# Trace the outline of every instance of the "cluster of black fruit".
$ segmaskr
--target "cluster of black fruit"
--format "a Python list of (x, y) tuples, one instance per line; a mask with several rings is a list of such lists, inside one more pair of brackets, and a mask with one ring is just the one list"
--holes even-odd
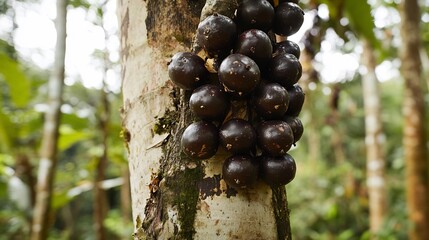
[[(202, 160), (210, 158), (216, 154), (219, 145), (232, 155), (223, 162), (222, 177), (228, 185), (237, 188), (244, 188), (251, 185), (261, 178), (268, 184), (274, 187), (287, 184), (295, 177), (296, 169), (295, 161), (287, 152), (303, 135), (303, 125), (298, 117), (304, 101), (304, 93), (297, 83), (303, 71), (299, 60), (300, 50), (297, 44), (288, 40), (276, 42), (276, 35), (286, 37), (297, 32), (303, 23), (303, 12), (296, 0), (282, 1), (274, 3), (264, 0), (244, 0), (236, 10), (234, 20), (217, 13), (209, 16), (199, 24), (196, 35), (197, 44), (202, 48), (207, 57), (203, 59), (197, 54), (190, 52), (180, 52), (175, 54), (168, 66), (169, 76), (176, 85), (183, 89), (193, 91), (189, 101), (190, 109), (200, 120), (193, 123), (184, 130), (181, 140), (182, 151), (190, 158)], [(240, 118), (235, 117), (231, 105), (238, 102), (244, 102), (247, 109), (247, 116)], [(208, 58), (220, 63), (209, 71), (207, 67)]]

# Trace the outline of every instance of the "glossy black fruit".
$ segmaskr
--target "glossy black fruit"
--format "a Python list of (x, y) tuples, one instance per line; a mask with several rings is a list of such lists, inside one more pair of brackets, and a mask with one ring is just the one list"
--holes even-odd
[(293, 133), (294, 139), (294, 144), (298, 141), (299, 141), (303, 134), (304, 130), (304, 129), (303, 125), (301, 121), (298, 117), (294, 117), (286, 116), (284, 119), (284, 120), (291, 128)]
[(251, 58), (257, 63), (260, 70), (264, 69), (271, 58), (273, 49), (272, 46), (271, 41), (269, 37), (266, 33), (261, 30), (255, 29), (251, 29), (244, 32), (239, 36), (237, 44), (235, 49), (235, 53), (243, 54)]
[(191, 109), (200, 119), (212, 121), (215, 120), (223, 120), (223, 119), (229, 110), (230, 103), (229, 98), (220, 86), (211, 84), (206, 84), (194, 90), (191, 96), (189, 101), (189, 105)]
[(273, 31), (277, 34), (283, 36), (289, 36), (295, 33), (299, 30), (303, 23), (304, 19), (304, 13), (302, 9), (296, 3), (288, 2), (283, 2), (278, 5), (275, 9), (275, 13), (273, 25)]
[(286, 115), (291, 116), (298, 116), (300, 113), (302, 109), (304, 102), (305, 98), (305, 94), (302, 89), (298, 84), (295, 84), (294, 86), (289, 89), (288, 88), (289, 100), (289, 106)]
[(281, 119), (287, 111), (289, 104), (289, 96), (287, 90), (278, 83), (269, 83), (259, 87), (256, 91), (255, 96), (255, 107), (257, 114), (267, 120), (274, 119)]
[(285, 2), (292, 2), (298, 4), (299, 2), (299, 0), (280, 0), (280, 3)]
[(168, 65), (168, 73), (171, 80), (179, 87), (187, 90), (191, 90), (204, 83), (208, 77), (208, 72), (205, 66), (205, 61), (195, 54), (190, 52), (177, 52), (172, 58)]
[(267, 32), (271, 29), (274, 16), (274, 9), (272, 5), (268, 1), (264, 0), (257, 0), (259, 1), (251, 0), (244, 0), (239, 6), (236, 13), (237, 17), (237, 21), (240, 26), (243, 30), (252, 29), (259, 29), (263, 31)]
[(294, 179), (296, 172), (296, 164), (294, 159), (288, 153), (283, 156), (278, 157), (262, 156), (258, 158), (260, 166), (260, 175), (263, 180), (269, 185), (273, 187), (276, 187), (288, 184), (290, 182)]
[(260, 147), (263, 152), (270, 156), (284, 156), (291, 147), (294, 142), (292, 129), (290, 127), (286, 122), (278, 120), (272, 120), (266, 121), (261, 123), (256, 129), (258, 146)]
[(223, 60), (221, 64), (218, 72), (219, 80), (223, 84), (225, 91), (231, 94), (236, 97), (242, 97), (247, 95), (253, 91), (258, 84), (260, 80), (260, 71), (258, 65), (250, 58), (242, 54), (231, 54)]
[(274, 48), (274, 56), (285, 53), (288, 53), (294, 55), (298, 60), (300, 56), (300, 50), (299, 45), (294, 42), (289, 40), (285, 40), (276, 44)]
[(226, 183), (230, 186), (236, 188), (245, 188), (250, 186), (256, 182), (258, 178), (259, 168), (258, 163), (256, 159), (248, 155), (238, 155), (227, 158), (223, 164), (222, 172), (222, 176)]
[[(278, 0), (280, 1), (276, 1), (278, 2), (277, 5), (280, 3), (287, 2), (292, 2), (298, 4), (299, 2), (299, 0)], [(268, 0), (273, 7), (275, 5), (273, 0)]]
[(237, 118), (226, 121), (220, 128), (219, 131), (219, 135), (220, 145), (224, 147), (227, 151), (233, 154), (239, 154), (250, 153), (251, 149), (255, 147), (256, 143), (256, 133), (254, 129), (251, 124), (247, 121), (242, 119), (235, 119)]
[(183, 152), (189, 157), (193, 159), (207, 159), (211, 157), (216, 153), (218, 146), (218, 129), (210, 122), (204, 121), (200, 121), (191, 124), (187, 127), (183, 133), (181, 140), (181, 147)]
[(237, 31), (235, 23), (229, 18), (223, 15), (219, 14), (215, 14), (209, 16), (201, 22), (199, 23), (196, 36), (198, 42), (207, 52), (211, 57), (215, 57), (228, 53), (233, 47), (234, 42), (237, 36)]
[(286, 53), (282, 53), (284, 54), (279, 54), (273, 57), (269, 65), (269, 69), (268, 69), (271, 81), (276, 82), (288, 89), (298, 82), (302, 74), (302, 67), (298, 59), (294, 55)]

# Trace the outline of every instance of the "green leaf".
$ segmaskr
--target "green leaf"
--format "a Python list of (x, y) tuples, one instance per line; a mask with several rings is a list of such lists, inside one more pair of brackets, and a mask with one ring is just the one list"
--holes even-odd
[(67, 192), (65, 191), (61, 192), (54, 192), (51, 205), (53, 209), (58, 209), (64, 206), (72, 200), (72, 198), (68, 197)]
[(0, 52), (0, 76), (2, 76), (9, 86), (10, 90), (11, 97), (14, 103), (18, 107), (23, 107), (27, 104), (30, 99), (31, 83), (21, 68), (19, 63), (13, 60), (3, 52)]
[(9, 117), (2, 112), (2, 109), (0, 105), (0, 150), (2, 150), (6, 152), (10, 151), (10, 150), (12, 146), (13, 132), (13, 128), (12, 123)]
[(366, 39), (371, 43), (374, 48), (379, 49), (381, 47), (380, 43), (376, 38), (373, 30), (375, 27), (374, 23), (374, 19), (371, 13), (371, 7), (367, 1), (349, 0), (345, 0), (345, 12), (349, 19), (350, 23), (356, 34)]
[(82, 118), (74, 113), (67, 114), (69, 113), (63, 113), (61, 116), (61, 120), (62, 124), (68, 125), (75, 130), (91, 130), (88, 128), (89, 122), (88, 124), (89, 120), (86, 118)]
[(84, 0), (71, 0), (69, 3), (69, 5), (75, 8), (81, 7), (85, 9), (89, 9), (91, 6), (91, 5), (88, 1)]
[(58, 145), (59, 151), (63, 151), (67, 149), (76, 143), (90, 138), (90, 134), (83, 132), (74, 131), (74, 130), (66, 126), (61, 126), (60, 131), (60, 135)]

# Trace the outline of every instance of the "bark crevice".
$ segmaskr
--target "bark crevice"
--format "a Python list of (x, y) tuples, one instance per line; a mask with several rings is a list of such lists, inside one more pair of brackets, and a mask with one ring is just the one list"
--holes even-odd
[(289, 219), (290, 211), (287, 204), (287, 199), (286, 190), (284, 186), (278, 187), (272, 187), (272, 203), (276, 222), (277, 228), (278, 240), (292, 240), (290, 221)]

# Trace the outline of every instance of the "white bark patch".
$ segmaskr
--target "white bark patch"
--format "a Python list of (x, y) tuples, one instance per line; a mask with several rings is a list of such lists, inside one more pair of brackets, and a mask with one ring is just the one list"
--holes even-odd
[[(122, 57), (123, 73), (123, 87), (122, 91), (124, 96), (123, 117), (123, 126), (130, 132), (131, 136), (128, 146), (130, 151), (128, 156), (130, 172), (130, 178), (133, 218), (136, 223), (137, 217), (145, 219), (144, 213), (147, 201), (150, 197), (150, 192), (149, 185), (151, 181), (151, 176), (159, 171), (160, 160), (163, 154), (161, 148), (156, 146), (161, 141), (165, 138), (165, 135), (159, 136), (153, 133), (153, 127), (157, 121), (156, 117), (162, 117), (167, 109), (172, 105), (171, 99), (169, 95), (171, 91), (171, 86), (168, 82), (169, 80), (167, 68), (167, 63), (170, 57), (161, 52), (157, 52), (148, 45), (147, 36), (147, 29), (145, 21), (147, 17), (147, 1), (122, 1), (119, 8), (121, 18), (123, 22), (121, 43), (123, 51)], [(177, 51), (184, 49), (179, 45)]]
[(378, 122), (376, 116), (372, 115), (367, 115), (365, 118), (365, 125), (366, 123), (365, 128), (366, 126), (367, 131), (371, 132), (375, 132), (378, 128)]
[(168, 218), (168, 220), (164, 223), (163, 228), (160, 234), (158, 239), (170, 239), (174, 238), (174, 233), (179, 231), (180, 229), (180, 223), (178, 219), (178, 211), (176, 206), (175, 206), (168, 208), (167, 212)]
[[(49, 171), (52, 167), (52, 161), (49, 159), (45, 158), (41, 158), (39, 164), (38, 175), (38, 179), (37, 179), (39, 187), (40, 186), (45, 186), (47, 185), (46, 180), (47, 182), (46, 176), (47, 176)], [(46, 127), (46, 124), (45, 125)]]
[(383, 170), (384, 168), (384, 161), (381, 159), (377, 159), (369, 161), (367, 163), (367, 169), (370, 171), (374, 171)]
[(385, 181), (383, 177), (379, 176), (369, 176), (367, 180), (367, 186), (370, 188), (383, 188), (385, 184)]
[(370, 146), (374, 144), (375, 143), (375, 139), (373, 135), (367, 135), (365, 138), (365, 144), (368, 146)]
[[(272, 203), (272, 193), (271, 188), (264, 183), (260, 182), (251, 188), (242, 190), (237, 190), (238, 193), (234, 196), (227, 197), (227, 194), (221, 189), (226, 189), (221, 180), (220, 189), (223, 193), (218, 196), (216, 195), (199, 200), (195, 223), (195, 231), (196, 229), (195, 239), (217, 239), (221, 236), (227, 239), (244, 239), (248, 240), (255, 239), (277, 239), (277, 233), (275, 217), (273, 212)], [(207, 163), (205, 170), (205, 177), (212, 177), (221, 173), (224, 155), (218, 154), (216, 159), (210, 159)]]

